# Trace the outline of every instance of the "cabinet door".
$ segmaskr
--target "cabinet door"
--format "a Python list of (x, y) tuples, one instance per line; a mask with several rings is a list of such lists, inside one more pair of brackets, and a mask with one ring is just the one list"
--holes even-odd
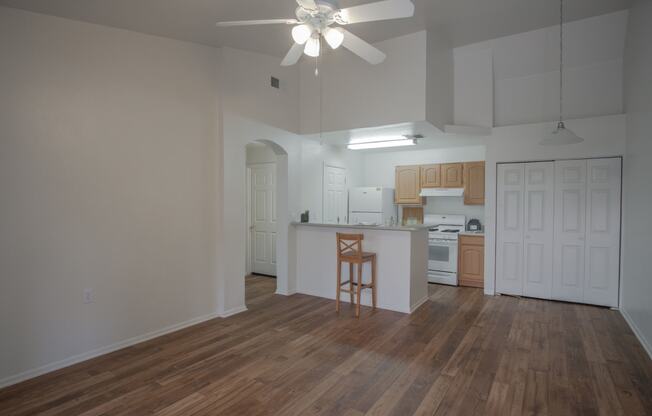
[(441, 165), (437, 164), (431, 165), (425, 165), (421, 166), (421, 188), (437, 188), (442, 186), (441, 181)]
[(442, 183), (442, 187), (447, 188), (461, 188), (463, 185), (463, 163), (453, 163), (451, 164), (442, 164), (441, 167)]
[(464, 205), (485, 205), (485, 162), (471, 162), (463, 164), (464, 191)]
[(523, 221), (524, 181), (524, 164), (499, 164), (498, 168), (497, 217), (496, 278), (497, 292), (506, 294), (517, 295), (523, 295), (523, 250), (524, 230)]
[(484, 288), (484, 238), (480, 236), (460, 236), (459, 267), (459, 285), (466, 286)]
[(582, 302), (584, 298), (585, 256), (586, 188), (587, 160), (582, 160), (555, 161), (555, 207), (554, 214), (555, 218), (553, 278), (552, 298), (565, 301)]
[(395, 198), (397, 204), (421, 204), (422, 200), (419, 195), (420, 191), (420, 166), (398, 166), (395, 171), (395, 179), (396, 185)]
[(551, 298), (553, 266), (554, 204), (554, 162), (541, 162), (539, 163), (529, 163), (525, 165), (524, 223), (524, 295), (532, 297), (547, 299)]
[(621, 159), (617, 158), (588, 160), (587, 169), (586, 229), (585, 269), (584, 274), (584, 302), (613, 307), (618, 307), (620, 256), (621, 179)]

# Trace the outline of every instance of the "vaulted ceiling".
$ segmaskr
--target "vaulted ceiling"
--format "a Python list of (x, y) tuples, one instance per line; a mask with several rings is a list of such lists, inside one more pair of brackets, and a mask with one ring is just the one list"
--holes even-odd
[[(0, 5), (156, 35), (213, 46), (228, 46), (282, 57), (292, 43), (288, 29), (285, 25), (229, 28), (215, 28), (215, 21), (254, 19), (285, 18), (294, 17), (295, 0), (40, 0), (0, 0)], [(558, 22), (559, 4), (556, 0), (414, 0), (416, 11), (414, 18), (391, 21), (357, 24), (350, 27), (351, 31), (371, 42), (375, 42), (425, 29), (432, 30), (449, 39), (454, 47), (494, 38), (532, 30), (553, 25)], [(566, 11), (568, 20), (576, 20), (629, 8), (632, 0), (566, 0)], [(367, 3), (374, 0), (340, 0), (340, 7), (346, 7)]]

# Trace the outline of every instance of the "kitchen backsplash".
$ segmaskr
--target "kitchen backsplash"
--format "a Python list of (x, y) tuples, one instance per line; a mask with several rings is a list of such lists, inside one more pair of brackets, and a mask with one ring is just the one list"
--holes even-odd
[(469, 205), (464, 205), (464, 201), (462, 197), (431, 197), (427, 199), (427, 203), (424, 207), (424, 214), (436, 214), (440, 215), (447, 214), (465, 215), (467, 221), (473, 218), (479, 219), (484, 227), (485, 221), (485, 206)]

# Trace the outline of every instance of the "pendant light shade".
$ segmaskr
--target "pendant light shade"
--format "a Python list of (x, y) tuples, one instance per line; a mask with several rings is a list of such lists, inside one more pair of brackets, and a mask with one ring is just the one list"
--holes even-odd
[(548, 133), (539, 143), (541, 145), (548, 146), (576, 144), (585, 141), (570, 130), (566, 128), (563, 118), (563, 60), (564, 56), (563, 51), (564, 41), (563, 37), (564, 33), (563, 28), (564, 17), (563, 12), (564, 11), (563, 0), (560, 0), (560, 23), (559, 27), (560, 37), (560, 43), (559, 50), (560, 54), (559, 61), (560, 65), (559, 70), (560, 74), (559, 91), (559, 120), (556, 129)]
[(560, 145), (575, 144), (583, 142), (582, 138), (578, 136), (570, 130), (566, 128), (563, 121), (558, 123), (557, 128), (553, 131), (549, 132), (547, 136), (540, 141), (540, 145), (549, 146)]

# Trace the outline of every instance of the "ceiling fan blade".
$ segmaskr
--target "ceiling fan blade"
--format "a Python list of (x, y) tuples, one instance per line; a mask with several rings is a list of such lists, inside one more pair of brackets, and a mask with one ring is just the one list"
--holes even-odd
[(350, 32), (346, 30), (342, 30), (344, 35), (343, 46), (373, 65), (380, 64), (386, 59), (386, 55), (381, 51), (365, 41)]
[(343, 21), (349, 24), (402, 18), (413, 17), (415, 8), (411, 0), (385, 0), (381, 1), (352, 7), (340, 10), (340, 16)]
[(286, 55), (281, 63), (281, 66), (290, 66), (296, 64), (301, 56), (304, 50), (304, 45), (299, 44), (295, 43)]
[(317, 10), (318, 8), (317, 4), (316, 4), (315, 0), (297, 0), (298, 5), (304, 9), (307, 10)]
[(291, 25), (299, 22), (295, 19), (269, 19), (265, 20), (256, 20), (234, 21), (220, 22), (216, 23), (216, 27), (229, 27), (240, 26), (261, 25), (280, 24), (284, 24)]

